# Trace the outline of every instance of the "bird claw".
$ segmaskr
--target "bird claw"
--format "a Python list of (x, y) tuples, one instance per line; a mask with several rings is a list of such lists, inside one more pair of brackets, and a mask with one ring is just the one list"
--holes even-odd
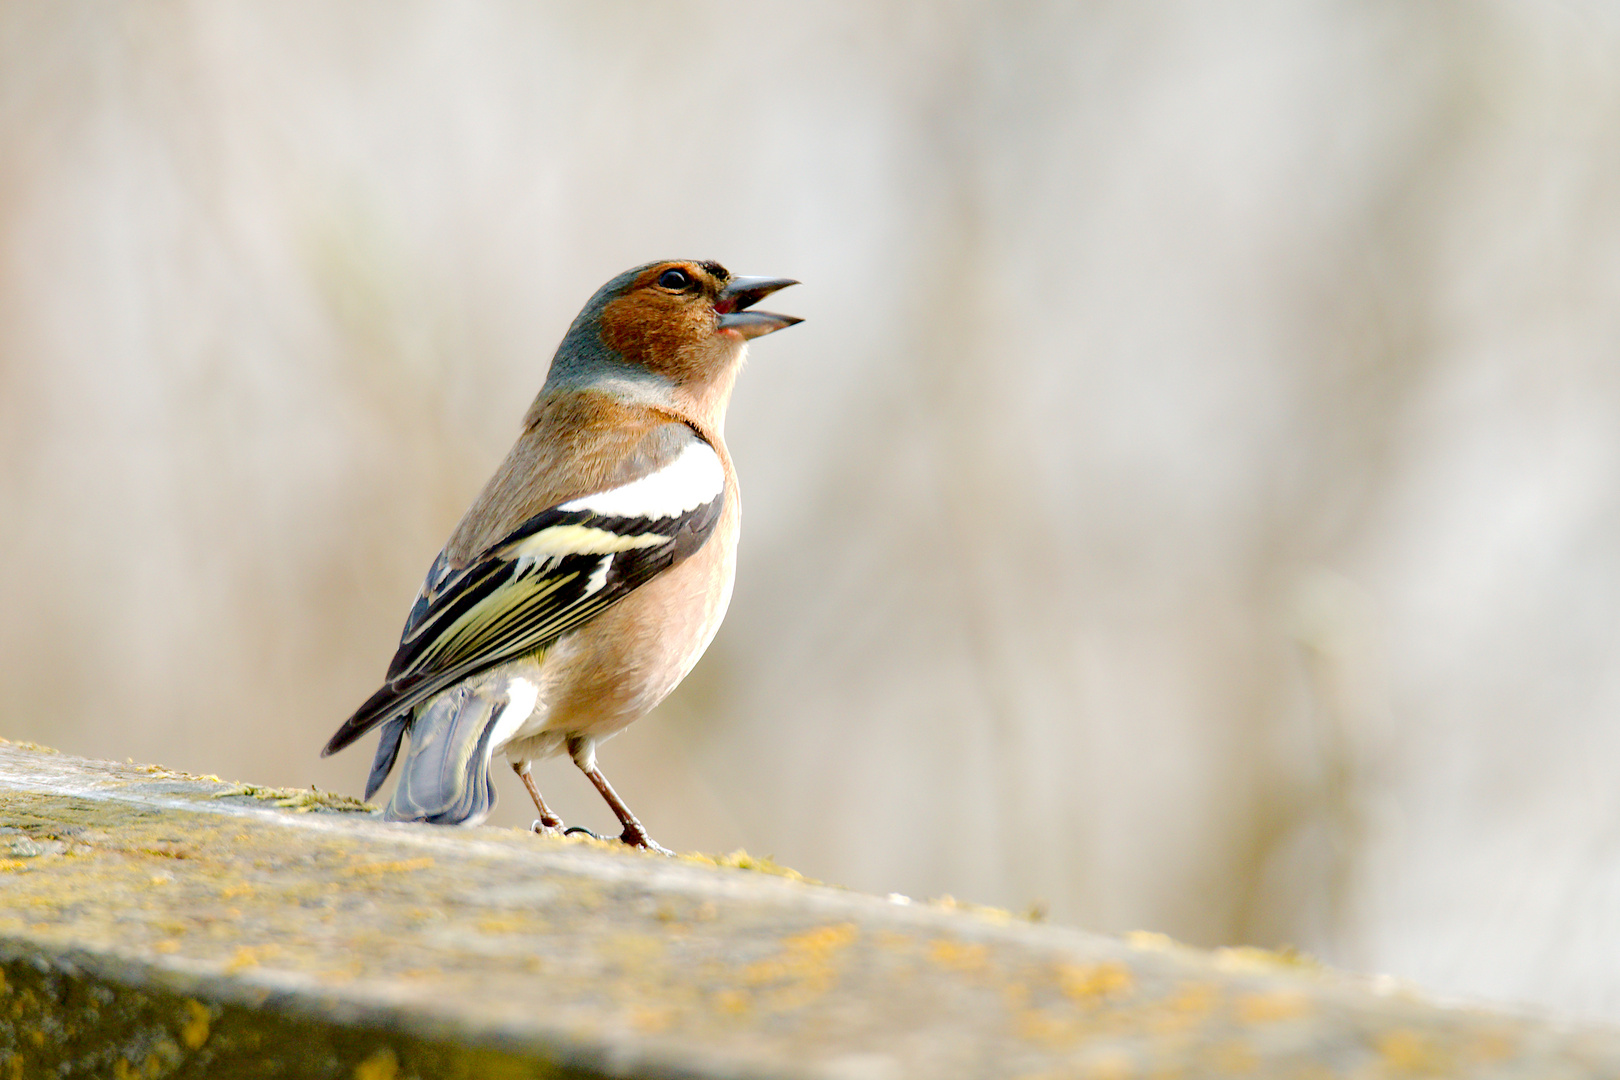
[[(643, 829), (627, 826), (619, 838), (626, 846), (667, 856), (673, 856), (674, 852), (658, 844), (649, 837)], [(605, 842), (608, 838), (581, 826), (571, 826), (554, 835), (570, 836), (580, 834)], [(533, 827), (536, 832), (541, 832), (540, 822), (536, 822)]]
[(560, 822), (554, 824), (547, 824), (541, 820), (537, 819), (530, 825), (530, 831), (537, 835), (546, 836), (556, 838), (564, 836), (565, 832)]
[(649, 837), (644, 829), (637, 826), (626, 826), (620, 837), (621, 842), (631, 847), (666, 856), (673, 856), (674, 852), (658, 844)]

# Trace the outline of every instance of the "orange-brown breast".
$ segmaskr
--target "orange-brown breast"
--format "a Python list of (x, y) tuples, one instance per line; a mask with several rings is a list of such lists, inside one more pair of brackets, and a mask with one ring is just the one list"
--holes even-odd
[(695, 664), (720, 625), (731, 596), (740, 510), (735, 474), (728, 468), (727, 499), (714, 535), (690, 558), (662, 573), (552, 648), (542, 663), (543, 730), (600, 739), (612, 735), (656, 706)]

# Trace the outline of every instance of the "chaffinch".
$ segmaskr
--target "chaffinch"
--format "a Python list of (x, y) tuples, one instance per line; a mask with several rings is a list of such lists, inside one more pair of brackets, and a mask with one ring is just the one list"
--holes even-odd
[(497, 797), (489, 769), (493, 754), (504, 752), (536, 803), (538, 832), (563, 829), (532, 781), (531, 764), (565, 749), (614, 810), (628, 845), (662, 851), (596, 767), (595, 746), (650, 711), (689, 673), (717, 631), (732, 593), (740, 509), (737, 478), (721, 432), (728, 401), (749, 340), (798, 323), (798, 318), (748, 309), (793, 280), (735, 277), (715, 262), (665, 261), (640, 266), (610, 280), (586, 304), (565, 335), (513, 448), (461, 520), (431, 568), (408, 618), (384, 685), (341, 726), (322, 751), (330, 756), (379, 723), (383, 728), (365, 793), (370, 799), (396, 764), (406, 734), (410, 742), (385, 819), (473, 825), (487, 817)]

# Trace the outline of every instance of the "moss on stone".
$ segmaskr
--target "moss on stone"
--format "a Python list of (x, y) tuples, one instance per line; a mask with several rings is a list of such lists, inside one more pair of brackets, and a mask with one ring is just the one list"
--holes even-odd
[(1609, 1032), (1560, 1030), (1519, 1017), (1439, 1007), (1286, 955), (1246, 949), (1203, 952), (1148, 933), (1121, 940), (1044, 925), (944, 898), (922, 904), (828, 888), (747, 853), (665, 859), (588, 838), (556, 839), (508, 829), (447, 829), (380, 822), (349, 802), (0, 745), (0, 1080), (18, 1076), (341, 1076), (369, 1080), (438, 1076), (1325, 1076), (1487, 1075), (1498, 1079), (1620, 1075), (1620, 1038)]

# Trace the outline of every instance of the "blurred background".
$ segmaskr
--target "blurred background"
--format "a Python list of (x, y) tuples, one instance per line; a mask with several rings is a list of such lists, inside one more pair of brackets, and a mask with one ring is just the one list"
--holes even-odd
[[(1355, 970), (1389, 972), (1442, 993), (1620, 1021), (1620, 3), (1572, 0), (1002, 3), (662, 4), (182, 2), (105, 5), (38, 1), (0, 6), (0, 735), (249, 781), (359, 792), (373, 742), (323, 762), (321, 742), (378, 685), (423, 572), (512, 439), (568, 321), (600, 283), (634, 263), (688, 255), (805, 282), (772, 305), (809, 321), (756, 344), (730, 413), (746, 508), (738, 587), (728, 624), (672, 701), (602, 750), (602, 766), (659, 840), (674, 848), (765, 853), (812, 876), (874, 892), (958, 896), (1100, 930), (1157, 929), (1198, 944), (1290, 944)], [(551, 762), (537, 778), (567, 821), (609, 828), (610, 813), (570, 764)], [(527, 825), (533, 809), (502, 768), (498, 824)]]

